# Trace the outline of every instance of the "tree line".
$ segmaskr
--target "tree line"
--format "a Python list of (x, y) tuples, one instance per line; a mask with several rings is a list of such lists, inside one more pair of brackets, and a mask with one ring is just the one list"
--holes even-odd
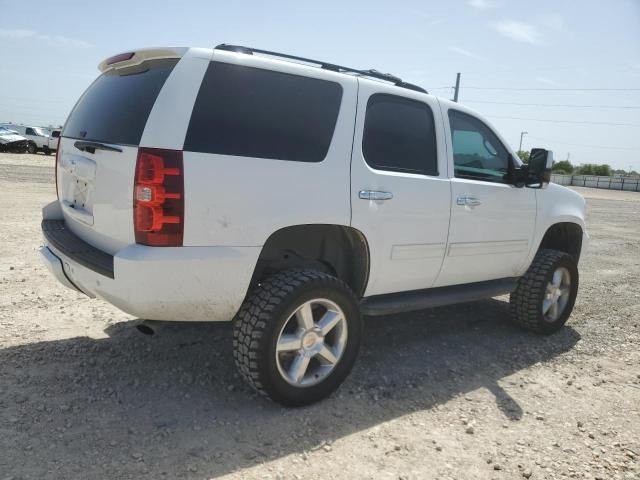
[[(634, 170), (629, 172), (621, 169), (613, 169), (609, 164), (583, 164), (575, 166), (567, 160), (562, 160), (553, 163), (552, 172), (559, 174), (589, 175), (600, 176), (610, 176), (614, 175), (633, 176), (640, 176), (640, 174)], [(528, 163), (529, 157), (529, 152), (523, 151), (518, 151), (517, 153), (519, 157), (524, 163)]]

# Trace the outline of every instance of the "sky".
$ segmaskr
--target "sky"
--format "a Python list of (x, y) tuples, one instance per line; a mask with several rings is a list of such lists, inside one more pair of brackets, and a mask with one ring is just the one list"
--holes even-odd
[(424, 87), (437, 96), (451, 99), (457, 71), (461, 73), (460, 102), (482, 113), (517, 150), (523, 130), (523, 151), (536, 147), (553, 149), (556, 160), (569, 159), (573, 164), (606, 163), (615, 168), (640, 171), (640, 0), (581, 1), (541, 0), (534, 1), (496, 0), (412, 1), (378, 2), (373, 0), (304, 2), (300, 1), (190, 1), (172, 2), (139, 0), (94, 2), (69, 0), (39, 1), (0, 0), (0, 121), (48, 126), (63, 124), (74, 103), (98, 73), (97, 63), (116, 53), (151, 46), (187, 46), (210, 47), (225, 42), (293, 54), (362, 69), (375, 68)]

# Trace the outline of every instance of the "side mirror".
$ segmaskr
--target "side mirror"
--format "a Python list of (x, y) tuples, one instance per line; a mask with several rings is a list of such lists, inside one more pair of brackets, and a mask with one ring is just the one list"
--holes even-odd
[(535, 148), (531, 150), (528, 165), (528, 178), (526, 184), (527, 187), (534, 188), (545, 188), (550, 181), (551, 177), (551, 170), (553, 163), (553, 152), (551, 151), (539, 148)]

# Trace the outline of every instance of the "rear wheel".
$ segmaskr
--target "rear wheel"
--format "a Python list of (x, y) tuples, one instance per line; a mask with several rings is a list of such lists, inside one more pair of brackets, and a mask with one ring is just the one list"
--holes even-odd
[(43, 149), (44, 154), (47, 155), (51, 155), (51, 151), (46, 145)]
[(37, 147), (35, 143), (31, 142), (30, 141), (27, 148), (27, 152), (31, 154), (36, 154), (37, 152)]
[(532, 264), (524, 276), (519, 279), (517, 288), (511, 295), (510, 299), (511, 317), (515, 323), (536, 333), (549, 334), (559, 330), (566, 322), (572, 311), (577, 294), (579, 277), (576, 260), (571, 256), (563, 252), (549, 249), (543, 249), (538, 252)]
[(278, 273), (264, 280), (245, 301), (236, 319), (234, 327), (234, 355), (237, 367), (249, 384), (259, 392), (284, 405), (295, 406), (313, 403), (326, 397), (338, 388), (350, 371), (355, 361), (360, 343), (362, 328), (362, 322), (356, 298), (347, 285), (340, 280), (323, 272), (308, 270), (292, 270)]

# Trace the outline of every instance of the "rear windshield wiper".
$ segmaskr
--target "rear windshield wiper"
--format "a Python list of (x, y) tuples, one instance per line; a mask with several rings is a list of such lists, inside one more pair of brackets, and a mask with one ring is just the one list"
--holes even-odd
[(98, 142), (86, 141), (76, 141), (74, 144), (75, 147), (82, 151), (86, 151), (90, 153), (94, 153), (96, 149), (97, 150), (104, 150), (109, 151), (122, 152), (122, 149), (106, 145)]

